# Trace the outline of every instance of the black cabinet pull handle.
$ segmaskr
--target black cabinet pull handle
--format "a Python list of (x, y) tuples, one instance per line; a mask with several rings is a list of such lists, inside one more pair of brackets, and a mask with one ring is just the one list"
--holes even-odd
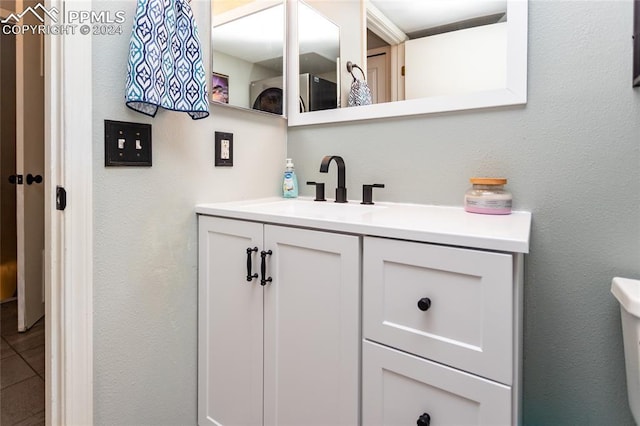
[(261, 280), (260, 285), (264, 286), (268, 283), (272, 283), (272, 277), (269, 277), (265, 279), (266, 271), (266, 256), (268, 255), (272, 255), (272, 250), (264, 251), (265, 250), (261, 251)]
[(43, 179), (41, 175), (35, 175), (35, 176), (29, 173), (26, 178), (27, 184), (30, 185), (34, 183), (34, 182), (38, 184), (41, 183), (42, 183)]
[(246, 249), (247, 257), (247, 273), (246, 280), (249, 282), (258, 277), (257, 273), (252, 274), (252, 252), (257, 252), (258, 248), (256, 247), (252, 247), (254, 248), (248, 248)]
[(430, 421), (431, 419), (429, 414), (428, 413), (424, 413), (418, 418), (417, 422), (417, 426), (428, 426), (430, 425)]
[(426, 311), (430, 308), (431, 304), (431, 300), (429, 298), (425, 297), (425, 298), (420, 299), (417, 304), (418, 308), (422, 311)]

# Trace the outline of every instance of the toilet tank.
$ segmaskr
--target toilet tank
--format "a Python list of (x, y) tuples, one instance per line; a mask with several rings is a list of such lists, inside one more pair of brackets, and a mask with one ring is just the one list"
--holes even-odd
[(640, 280), (629, 279), (616, 277), (612, 281), (611, 291), (620, 304), (626, 372), (627, 391), (630, 408), (636, 423), (640, 425), (640, 355), (639, 351), (640, 341)]

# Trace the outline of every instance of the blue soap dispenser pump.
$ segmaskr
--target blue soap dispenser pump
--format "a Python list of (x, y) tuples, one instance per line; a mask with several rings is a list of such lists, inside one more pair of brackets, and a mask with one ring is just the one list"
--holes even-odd
[(291, 158), (287, 158), (286, 163), (283, 181), (283, 198), (296, 198), (298, 195), (298, 184), (296, 175), (294, 169), (294, 165)]

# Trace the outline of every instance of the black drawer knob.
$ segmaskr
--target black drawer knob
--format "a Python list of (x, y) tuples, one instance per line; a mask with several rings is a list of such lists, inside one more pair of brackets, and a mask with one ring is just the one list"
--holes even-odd
[(431, 304), (431, 300), (430, 299), (425, 297), (425, 298), (420, 299), (417, 304), (418, 308), (422, 311), (426, 311), (430, 308)]
[(430, 415), (426, 413), (424, 413), (418, 418), (417, 422), (417, 426), (429, 426), (430, 424)]

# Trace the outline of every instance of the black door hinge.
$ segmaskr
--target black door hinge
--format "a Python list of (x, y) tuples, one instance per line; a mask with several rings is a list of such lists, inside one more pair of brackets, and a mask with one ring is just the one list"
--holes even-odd
[(64, 187), (58, 186), (56, 188), (56, 209), (61, 211), (65, 210), (67, 204), (66, 195), (66, 191)]

